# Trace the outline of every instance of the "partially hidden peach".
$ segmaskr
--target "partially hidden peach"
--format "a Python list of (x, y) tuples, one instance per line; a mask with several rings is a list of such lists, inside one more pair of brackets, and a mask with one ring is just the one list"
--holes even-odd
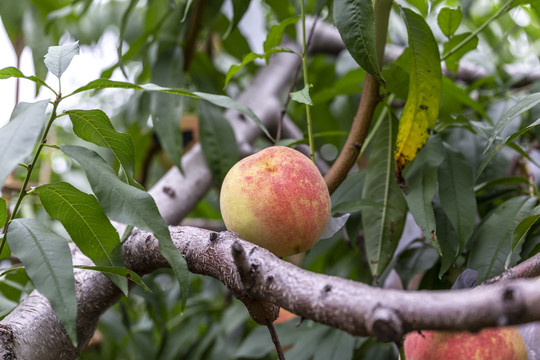
[(277, 324), (284, 323), (289, 321), (293, 319), (298, 317), (299, 316), (283, 308), (280, 308), (278, 318), (272, 323)]
[(498, 328), (486, 328), (477, 333), (463, 332), (431, 331), (412, 332), (406, 335), (404, 346), (405, 356), (407, 360), (425, 360), (429, 359), (446, 360), (522, 360), (527, 360), (527, 351), (523, 340), (517, 328), (513, 327), (500, 327)]
[(278, 256), (287, 256), (306, 251), (314, 245), (326, 227), (330, 216), (330, 196), (324, 180), (317, 168), (310, 159), (298, 151), (282, 146), (273, 146), (265, 149), (240, 161), (231, 168), (223, 181), (220, 198), (220, 206), (223, 219), (228, 230), (236, 232), (243, 238), (269, 250)]

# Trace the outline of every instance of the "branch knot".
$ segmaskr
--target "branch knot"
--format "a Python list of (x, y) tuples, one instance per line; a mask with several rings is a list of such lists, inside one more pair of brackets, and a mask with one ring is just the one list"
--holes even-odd
[(377, 307), (368, 319), (368, 327), (370, 328), (370, 332), (382, 342), (391, 342), (400, 343), (404, 334), (403, 325), (400, 317), (396, 310), (384, 307)]

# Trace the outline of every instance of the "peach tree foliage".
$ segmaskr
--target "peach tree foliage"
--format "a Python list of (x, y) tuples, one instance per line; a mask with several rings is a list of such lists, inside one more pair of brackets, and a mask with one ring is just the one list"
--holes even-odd
[[(50, 100), (18, 103), (8, 123), (0, 129), (0, 177), (4, 196), (0, 202), (0, 223), (7, 223), (0, 257), (8, 260), (13, 253), (20, 262), (5, 270), (0, 283), (2, 316), (8, 314), (34, 286), (47, 297), (71, 338), (75, 342), (76, 300), (68, 240), (72, 241), (127, 295), (103, 316), (98, 330), (104, 338), (81, 358), (272, 358), (273, 345), (265, 329), (254, 325), (244, 308), (216, 280), (188, 275), (184, 260), (174, 248), (166, 225), (151, 197), (145, 192), (173, 165), (182, 171), (181, 160), (189, 140), (181, 118), (195, 114), (204, 158), (216, 185), (187, 216), (209, 222), (221, 219), (218, 203), (219, 186), (228, 170), (244, 155), (236, 146), (236, 134), (224, 116), (224, 109), (235, 109), (259, 125), (264, 134), (255, 146), (264, 147), (275, 143), (290, 146), (310, 143), (330, 166), (335, 159), (323, 149), (342, 149), (355, 115), (366, 75), (378, 80), (380, 94), (357, 165), (332, 195), (332, 212), (337, 233), (319, 242), (299, 260), (301, 267), (382, 287), (390, 271), (394, 269), (405, 287), (415, 275), (422, 274), (421, 289), (448, 289), (464, 268), (477, 269), (479, 283), (536, 254), (540, 248), (536, 222), (540, 216), (535, 178), (535, 152), (540, 97), (537, 82), (523, 88), (503, 67), (524, 60), (513, 52), (512, 43), (493, 29), (502, 27), (513, 37), (529, 43), (540, 36), (540, 9), (534, 1), (500, 1), (487, 13), (467, 3), (460, 7), (453, 1), (406, 2), (346, 0), (306, 1), (305, 13), (319, 16), (318, 23), (335, 25), (346, 48), (337, 53), (304, 53), (282, 39), (302, 39), (300, 2), (234, 0), (227, 12), (220, 1), (112, 1), (108, 2), (24, 0), (0, 3), (0, 16), (18, 57), (24, 45), (31, 47), (36, 75), (28, 75), (11, 66), (0, 70), (0, 78), (31, 82)], [(234, 100), (273, 53), (284, 51), (304, 58), (305, 65), (292, 88), (286, 114), (305, 134), (303, 139), (289, 139), (264, 126), (252, 109)], [(358, 338), (308, 321), (297, 328), (291, 322), (276, 326), (284, 346), (295, 345), (286, 352), (287, 358), (330, 358), (395, 357), (395, 348), (372, 339)], [(100, 78), (69, 90), (63, 76), (83, 45), (94, 45), (111, 27), (118, 41), (118, 60), (100, 74)], [(124, 268), (119, 246), (134, 226), (156, 234), (161, 252), (173, 267), (142, 278)], [(267, 36), (261, 40), (263, 52), (253, 50), (240, 23), (254, 2), (261, 6)], [(104, 100), (103, 89), (127, 92), (124, 102), (90, 110), (84, 105), (86, 97)], [(476, 58), (489, 65), (484, 75), (470, 79), (459, 73)], [(70, 163), (70, 171), (43, 176), (55, 157)], [(399, 55), (382, 62), (385, 42), (400, 49)], [(409, 213), (419, 230), (406, 240), (404, 228)], [(523, 11), (531, 19), (528, 26), (516, 26), (516, 13)], [(57, 47), (65, 30), (79, 42), (65, 41)], [(66, 98), (75, 99), (80, 106), (63, 107)], [(388, 30), (384, 27), (384, 8), (390, 14)], [(119, 233), (110, 221), (128, 226)], [(129, 291), (127, 278), (139, 284)], [(16, 184), (20, 192), (10, 190), (7, 184)], [(306, 106), (311, 120), (306, 126)], [(302, 80), (309, 73), (309, 85)]]

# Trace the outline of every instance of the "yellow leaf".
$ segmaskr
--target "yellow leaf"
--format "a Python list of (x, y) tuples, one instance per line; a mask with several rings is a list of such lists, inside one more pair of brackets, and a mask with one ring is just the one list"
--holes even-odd
[(395, 157), (397, 173), (401, 171), (404, 167), (413, 160), (426, 142), (438, 116), (440, 100), (442, 95), (442, 74), (440, 62), (440, 57), (437, 44), (429, 27), (421, 16), (411, 10), (403, 8), (402, 12), (408, 31), (409, 42), (410, 72), (409, 94), (400, 119), (396, 143)]

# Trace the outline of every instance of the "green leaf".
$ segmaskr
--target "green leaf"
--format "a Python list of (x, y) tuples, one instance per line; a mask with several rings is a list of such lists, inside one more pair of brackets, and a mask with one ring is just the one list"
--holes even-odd
[(407, 185), (407, 193), (405, 196), (408, 206), (417, 224), (420, 228), (425, 237), (439, 252), (442, 256), (442, 252), (438, 242), (435, 217), (432, 201), (437, 191), (437, 175), (438, 169), (444, 158), (443, 147), (442, 142), (439, 136), (434, 135), (429, 138), (425, 146), (420, 152), (411, 165), (404, 173), (404, 177)]
[(366, 71), (381, 81), (382, 79), (377, 58), (375, 40), (375, 24), (373, 3), (372, 0), (334, 0), (334, 21), (344, 43), (346, 47), (356, 62)]
[(284, 48), (274, 48), (269, 50), (262, 54), (259, 54), (251, 52), (246, 55), (243, 59), (240, 65), (233, 64), (229, 69), (226, 75), (225, 82), (225, 86), (227, 85), (234, 75), (248, 64), (258, 58), (262, 58), (267, 59), (273, 54), (278, 53), (295, 53), (292, 50)]
[(7, 240), (14, 255), (18, 257), (25, 266), (26, 272), (32, 281), (36, 289), (48, 299), (54, 311), (64, 326), (73, 344), (77, 347), (77, 333), (76, 329), (77, 309), (77, 303), (71, 253), (66, 240), (62, 238), (34, 219), (15, 219), (10, 225), (7, 235)]
[(302, 90), (291, 92), (290, 95), (291, 100), (293, 100), (300, 103), (305, 104), (312, 106), (313, 106), (313, 103), (310, 97), (309, 90), (310, 86), (312, 85), (306, 85)]
[[(526, 111), (540, 102), (540, 93), (536, 93), (525, 98), (513, 107), (506, 113), (503, 116), (496, 125), (491, 136), (488, 140), (488, 144), (484, 151), (484, 157), (477, 171), (476, 178), (477, 181), (489, 163), (502, 149), (508, 146), (515, 150), (530, 161), (536, 164), (536, 162), (518, 145), (513, 143), (512, 141), (519, 136), (527, 132), (540, 124), (540, 119), (538, 119), (526, 127), (520, 129), (504, 138), (498, 138), (498, 135), (513, 118), (521, 113)], [(517, 107), (520, 102), (524, 102), (525, 109), (521, 106)], [(507, 123), (505, 124), (498, 126), (503, 121)]]
[[(93, 81), (83, 86), (78, 88), (68, 95), (67, 94), (64, 98), (77, 94), (81, 92), (92, 90), (99, 90), (109, 88), (131, 89), (136, 90), (145, 90), (141, 86), (134, 84), (126, 82), (117, 81), (106, 79), (98, 79)], [(190, 94), (187, 90), (186, 95)]]
[(0, 197), (0, 227), (3, 227), (7, 220), (7, 205), (6, 200)]
[[(115, 266), (120, 267), (124, 266), (119, 235), (112, 225), (94, 196), (85, 193), (64, 182), (38, 186), (35, 190), (48, 214), (53, 218), (61, 222), (73, 241), (85, 255), (89, 257), (96, 265), (105, 266)], [(116, 278), (112, 278), (116, 284), (126, 295), (128, 291), (127, 281), (120, 281)]]
[(228, 28), (224, 36), (224, 38), (228, 37), (232, 31), (236, 28), (238, 24), (248, 9), (251, 2), (251, 0), (236, 0), (232, 1), (233, 15)]
[(228, 96), (222, 95), (212, 94), (201, 92), (193, 92), (183, 89), (177, 89), (161, 87), (157, 85), (153, 84), (138, 85), (130, 83), (103, 79), (99, 79), (77, 89), (66, 97), (71, 96), (84, 91), (92, 90), (96, 90), (108, 88), (116, 88), (140, 90), (153, 91), (180, 95), (202, 99), (224, 108), (228, 108), (237, 110), (245, 114), (253, 120), (270, 140), (275, 141), (264, 125), (254, 112), (245, 106), (238, 103)]
[(213, 104), (225, 108), (229, 108), (237, 110), (245, 114), (251, 118), (259, 127), (266, 136), (274, 143), (274, 138), (270, 134), (264, 125), (261, 121), (255, 114), (252, 110), (238, 103), (229, 97), (222, 95), (210, 94), (198, 92), (193, 92), (196, 96)]
[[(446, 67), (455, 74), (457, 74), (460, 59), (467, 53), (477, 48), (478, 44), (478, 36), (473, 37), (473, 38), (451, 55), (445, 58)], [(469, 33), (464, 33), (457, 35), (453, 36), (449, 41), (445, 43), (443, 47), (443, 51), (445, 54), (449, 53), (452, 49), (456, 47), (471, 34)]]
[(410, 70), (409, 93), (401, 116), (396, 144), (395, 158), (398, 172), (402, 170), (404, 166), (411, 162), (427, 140), (430, 132), (434, 126), (438, 115), (442, 92), (442, 74), (437, 44), (429, 27), (421, 16), (409, 9), (402, 8), (401, 13), (407, 26), (409, 42)]
[(106, 148), (110, 149), (128, 177), (132, 180), (135, 157), (135, 149), (132, 138), (129, 134), (121, 133), (116, 131), (107, 115), (102, 110), (70, 110), (66, 112), (69, 117), (73, 125), (73, 131), (78, 137), (84, 140)]
[(477, 207), (475, 192), (473, 188), (474, 180), (472, 169), (462, 154), (453, 150), (447, 146), (444, 146), (445, 158), (438, 171), (439, 187), (439, 195), (441, 206), (451, 222), (457, 234), (459, 246), (458, 251), (464, 248), (474, 229)]
[(298, 22), (299, 18), (298, 16), (294, 16), (286, 19), (282, 21), (278, 24), (271, 27), (263, 44), (264, 53), (268, 53), (272, 49), (279, 46), (281, 43), (286, 27), (290, 25), (294, 24)]
[(366, 200), (355, 200), (351, 201), (346, 201), (339, 204), (333, 207), (332, 212), (339, 213), (350, 213), (377, 208), (383, 208), (384, 204), (372, 201)]
[(26, 76), (18, 69), (14, 67), (5, 67), (7, 68), (0, 69), (0, 79), (7, 79), (13, 77), (19, 78), (23, 78), (35, 82), (36, 84), (44, 86), (51, 90), (54, 94), (56, 92), (48, 85), (42, 80), (35, 76)]
[[(179, 123), (183, 113), (183, 97), (181, 97), (170, 94), (156, 92), (151, 94), (151, 104), (150, 106), (153, 126), (162, 147), (171, 161), (178, 169), (182, 170), (181, 161), (183, 150), (183, 138)], [(167, 86), (180, 86), (184, 84), (183, 63), (183, 52), (178, 48), (164, 51), (159, 57), (152, 70), (152, 81)]]
[(462, 13), (460, 7), (456, 9), (446, 8), (442, 8), (437, 17), (438, 24), (443, 33), (449, 38), (453, 35), (458, 28), (461, 22), (462, 18)]
[[(471, 268), (478, 271), (478, 283), (497, 275), (505, 270), (505, 263), (508, 256), (512, 251), (512, 236), (515, 228), (523, 219), (529, 215), (537, 200), (528, 196), (518, 196), (510, 199), (501, 204), (483, 219), (472, 239), (472, 246), (468, 260), (467, 267)], [(517, 259), (513, 259), (510, 265), (514, 264)]]
[(167, 259), (180, 283), (182, 300), (183, 307), (187, 298), (188, 280), (188, 272), (186, 263), (172, 241), (168, 227), (161, 216), (153, 198), (146, 192), (122, 182), (116, 175), (113, 169), (96, 152), (77, 146), (61, 146), (61, 150), (80, 164), (84, 170), (95, 194), (102, 207), (110, 218), (121, 223), (135, 226), (141, 229), (152, 232), (158, 239), (160, 252)]
[[(446, 98), (451, 97), (454, 101), (450, 103), (448, 111), (455, 111), (455, 103), (458, 102), (469, 107), (473, 109), (484, 118), (489, 118), (483, 106), (477, 101), (471, 98), (471, 96), (462, 88), (452, 81), (452, 80), (445, 76), (442, 78), (443, 96)], [(441, 109), (441, 116), (444, 112), (444, 109)]]
[(184, 22), (186, 19), (193, 2), (193, 0), (187, 0), (187, 2), (184, 9), (184, 13), (181, 22)]
[(2, 186), (9, 175), (18, 164), (24, 161), (26, 157), (30, 155), (41, 133), (45, 120), (46, 111), (48, 104), (48, 100), (44, 100), (34, 103), (28, 103), (22, 102), (17, 105), (12, 113), (10, 122), (6, 125), (0, 128), (0, 187)]
[(512, 251), (514, 251), (518, 245), (522, 243), (525, 237), (528, 233), (532, 226), (537, 223), (540, 218), (540, 206), (536, 206), (531, 212), (531, 215), (522, 220), (516, 227), (512, 235)]
[(74, 265), (74, 268), (97, 271), (107, 274), (113, 275), (122, 279), (123, 280), (127, 279), (134, 282), (138, 285), (142, 287), (146, 292), (152, 293), (151, 289), (147, 285), (139, 275), (133, 271), (123, 267), (107, 266), (94, 266)]
[(413, 247), (405, 250), (400, 254), (396, 264), (395, 270), (399, 275), (405, 289), (406, 289), (411, 279), (418, 273), (431, 269), (439, 259), (439, 254), (437, 250), (429, 246), (421, 246), (417, 247)]
[(529, 110), (540, 102), (540, 92), (538, 93), (530, 94), (519, 101), (506, 112), (502, 116), (496, 124), (484, 150), (484, 155), (488, 150), (493, 144), (495, 140), (511, 121), (519, 115)]
[(359, 68), (355, 68), (344, 75), (336, 81), (321, 89), (312, 95), (313, 103), (318, 104), (331, 100), (340, 95), (355, 95), (362, 92), (362, 84), (365, 78), (365, 71)]
[[(356, 338), (346, 332), (333, 329), (329, 329), (327, 335), (322, 337), (320, 341), (314, 343), (314, 355), (313, 360), (334, 360), (353, 359), (353, 356), (355, 348)], [(294, 358), (298, 360), (298, 357)]]
[(67, 69), (72, 61), (73, 57), (79, 54), (79, 43), (77, 40), (76, 42), (59, 46), (50, 46), (47, 53), (44, 58), (45, 64), (50, 72), (60, 79), (62, 75)]
[(200, 117), (199, 124), (199, 133), (200, 141), (204, 158), (211, 171), (214, 178), (219, 184), (221, 184), (230, 168), (239, 160), (239, 156), (237, 144), (234, 132), (231, 126), (220, 110), (215, 106), (202, 100), (199, 104), (199, 113)]
[(450, 220), (438, 203), (434, 203), (434, 210), (437, 232), (437, 237), (442, 256), (441, 257), (441, 265), (439, 273), (439, 279), (443, 276), (454, 263), (459, 253), (459, 244), (456, 240), (457, 236), (456, 232)]
[(383, 121), (374, 136), (366, 174), (362, 198), (383, 205), (382, 207), (375, 207), (361, 211), (367, 256), (371, 271), (374, 276), (380, 276), (390, 262), (402, 233), (407, 209), (407, 204), (399, 187), (395, 182), (394, 163), (392, 154), (395, 137), (396, 122), (394, 118), (392, 121)]

